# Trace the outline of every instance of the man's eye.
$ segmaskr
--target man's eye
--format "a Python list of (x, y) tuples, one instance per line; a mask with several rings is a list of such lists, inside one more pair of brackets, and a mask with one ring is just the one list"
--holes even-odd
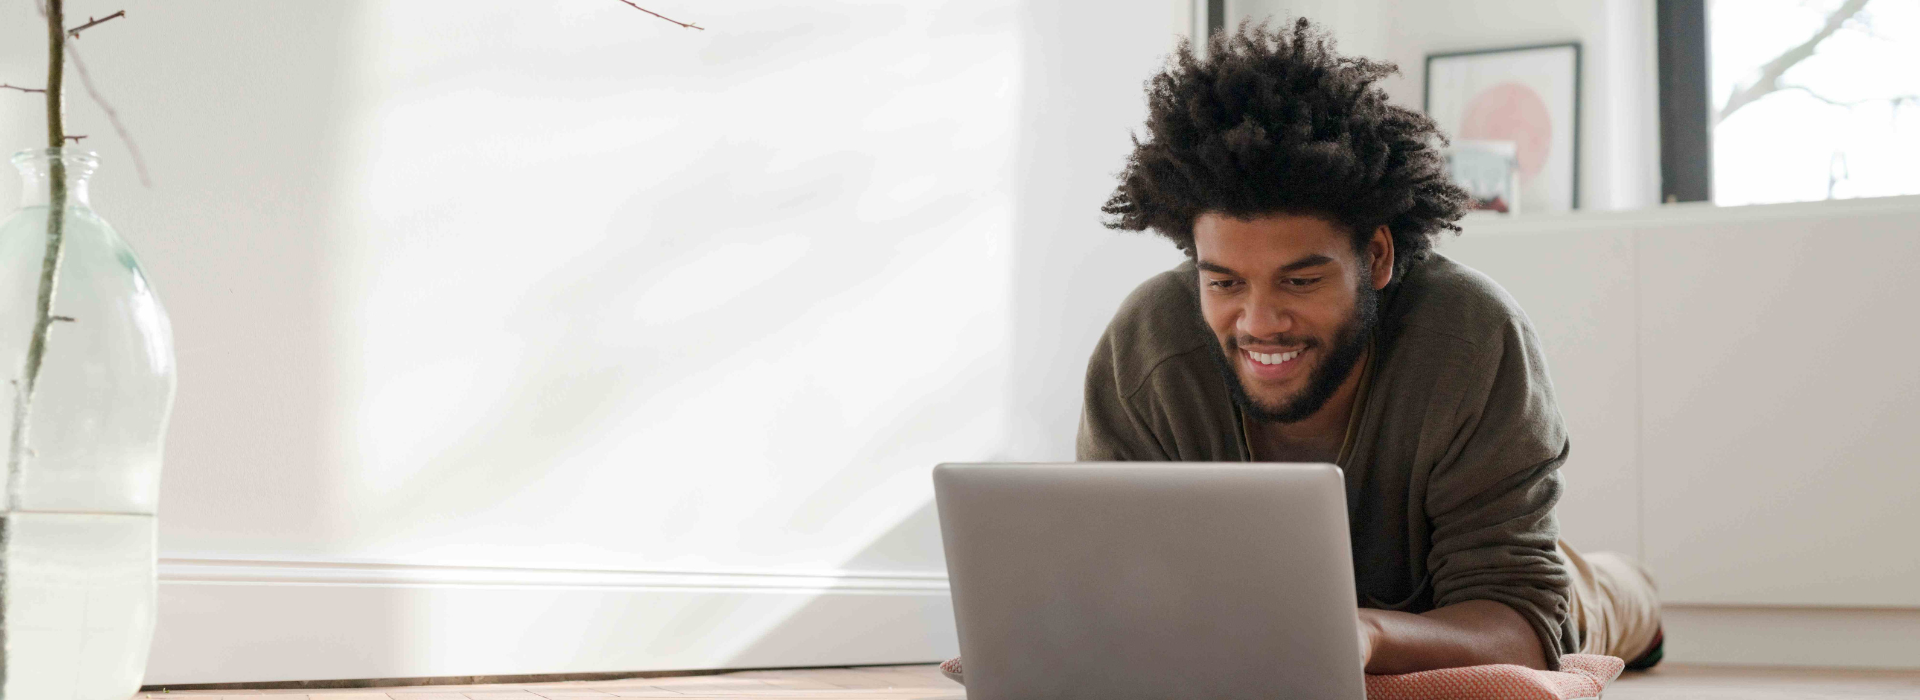
[(1211, 287), (1215, 289), (1224, 290), (1230, 289), (1238, 282), (1235, 280), (1210, 280), (1208, 284)]
[(1290, 286), (1301, 287), (1309, 286), (1319, 281), (1319, 278), (1287, 278), (1284, 283)]

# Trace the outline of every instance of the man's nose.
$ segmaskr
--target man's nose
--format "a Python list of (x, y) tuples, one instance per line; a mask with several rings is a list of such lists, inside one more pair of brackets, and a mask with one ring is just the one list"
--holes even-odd
[(1292, 329), (1292, 318), (1283, 307), (1261, 298), (1261, 295), (1253, 295), (1241, 317), (1240, 330), (1244, 335), (1259, 339), (1269, 338), (1287, 333)]

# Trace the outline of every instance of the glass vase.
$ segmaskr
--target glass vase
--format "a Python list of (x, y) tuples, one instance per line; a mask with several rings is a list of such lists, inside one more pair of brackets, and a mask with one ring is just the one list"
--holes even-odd
[[(174, 393), (174, 355), (169, 321), (129, 246), (90, 208), (87, 179), (98, 163), (95, 155), (65, 148), (25, 151), (11, 158), (26, 183), (21, 207), (0, 226), (0, 369), (8, 383), (0, 386), (7, 470), (0, 510), (0, 700), (124, 700), (139, 689), (155, 619), (155, 519), (163, 440)], [(50, 257), (51, 223), (60, 233)], [(31, 357), (39, 344), (37, 372)]]

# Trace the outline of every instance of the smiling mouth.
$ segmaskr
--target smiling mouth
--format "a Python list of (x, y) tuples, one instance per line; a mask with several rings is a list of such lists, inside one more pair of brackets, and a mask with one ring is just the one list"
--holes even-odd
[(1272, 366), (1279, 365), (1297, 358), (1303, 352), (1305, 348), (1283, 353), (1261, 353), (1243, 349), (1241, 350), (1249, 357), (1259, 364)]

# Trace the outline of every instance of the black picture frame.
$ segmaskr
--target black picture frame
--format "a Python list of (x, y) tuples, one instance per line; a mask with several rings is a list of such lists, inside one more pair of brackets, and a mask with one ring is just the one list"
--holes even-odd
[[(1554, 42), (1458, 51), (1431, 53), (1425, 56), (1423, 68), (1422, 112), (1432, 118), (1434, 62), (1438, 61), (1557, 49), (1570, 48), (1572, 53), (1571, 146), (1570, 150), (1571, 184), (1570, 204), (1572, 210), (1580, 210), (1582, 148), (1583, 66), (1583, 48), (1579, 41)], [(1454, 134), (1447, 134), (1450, 139)]]

